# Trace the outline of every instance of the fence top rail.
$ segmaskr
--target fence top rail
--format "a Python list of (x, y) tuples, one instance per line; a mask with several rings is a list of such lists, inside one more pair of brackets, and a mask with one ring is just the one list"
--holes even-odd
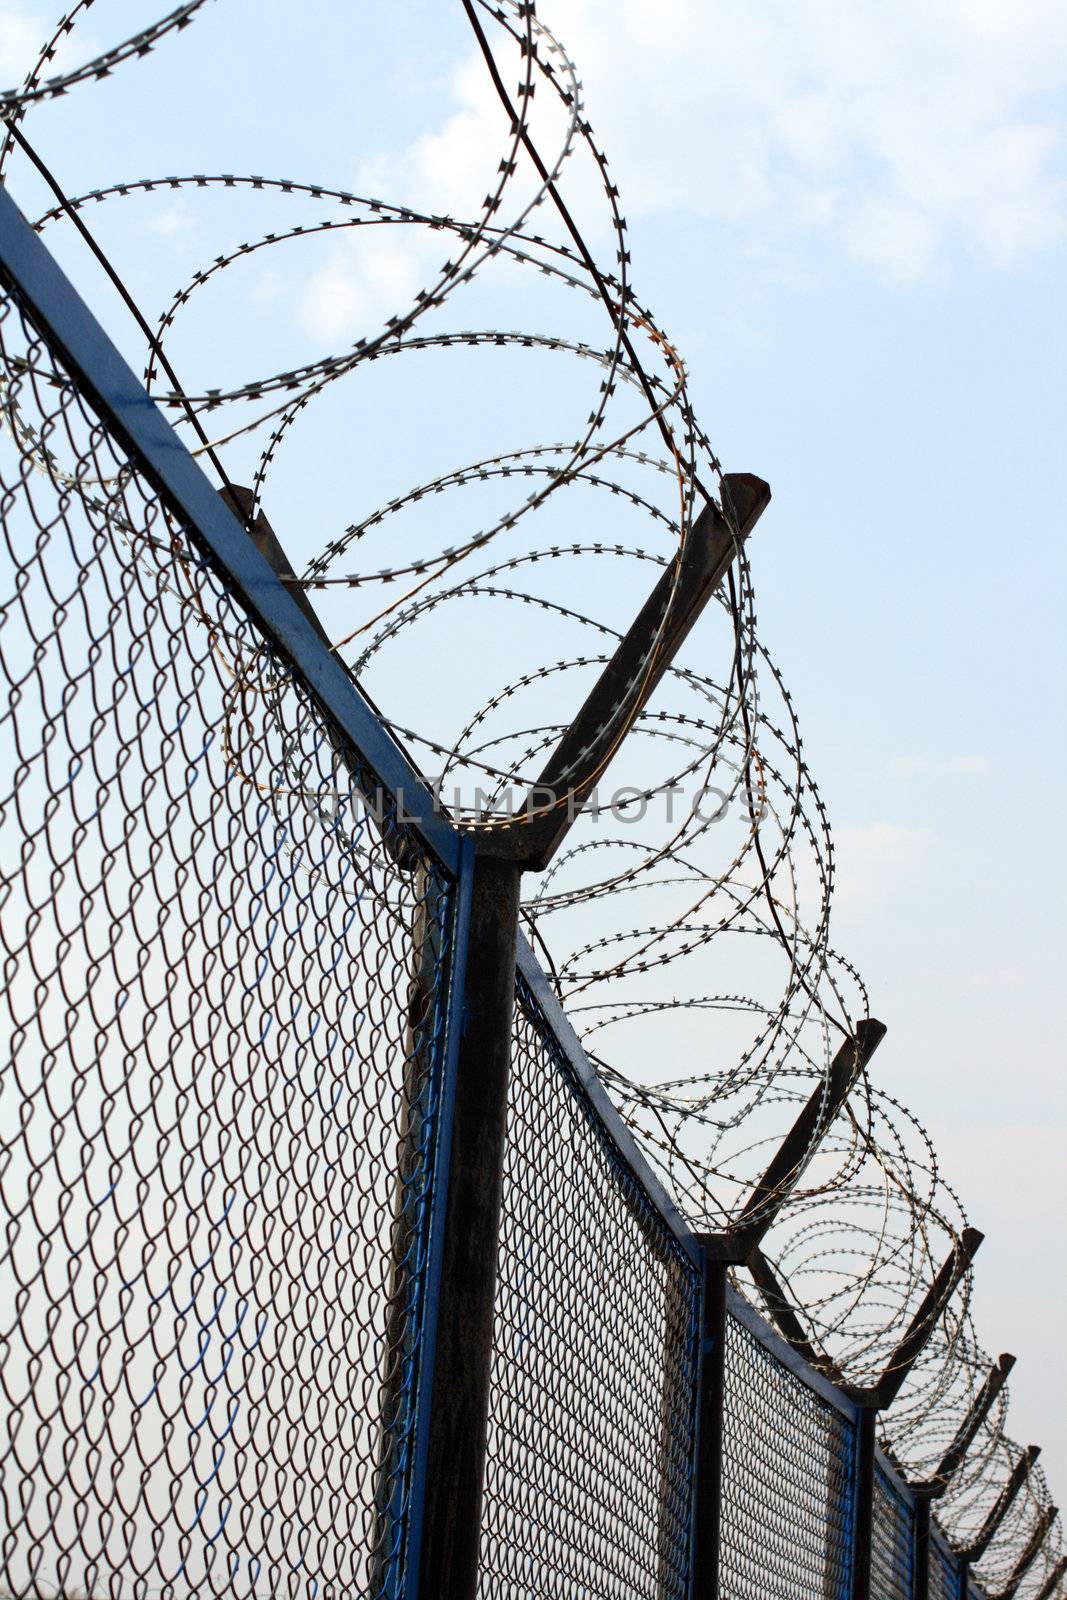
[(853, 1401), (834, 1385), (830, 1379), (807, 1363), (801, 1355), (771, 1326), (766, 1322), (739, 1291), (729, 1284), (727, 1290), (727, 1310), (729, 1315), (742, 1324), (764, 1348), (773, 1359), (801, 1381), (821, 1400), (833, 1408), (853, 1425), (858, 1419), (859, 1409)]
[(111, 429), (264, 634), (288, 662), (330, 720), (394, 799), (401, 796), (404, 820), (448, 871), (459, 875), (461, 836), (437, 811), (431, 791), (363, 697), (335, 654), (325, 649), (306, 617), (215, 489), (4, 188), (0, 184), (0, 274), (105, 424)]
[(644, 1191), (665, 1225), (671, 1232), (694, 1267), (699, 1271), (702, 1265), (702, 1250), (692, 1230), (684, 1219), (638, 1146), (633, 1135), (608, 1095), (528, 942), (519, 934), (517, 963), (519, 974), (533, 995), (570, 1067), (578, 1081), (601, 1127), (612, 1143), (621, 1162)]

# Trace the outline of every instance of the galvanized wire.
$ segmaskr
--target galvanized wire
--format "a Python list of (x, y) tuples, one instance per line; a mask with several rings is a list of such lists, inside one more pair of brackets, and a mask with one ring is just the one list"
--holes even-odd
[(788, 1370), (741, 1322), (728, 1312), (725, 1354), (720, 1592), (724, 1600), (841, 1600), (852, 1591), (852, 1504), (856, 1433), (850, 1420)]
[[(244, 451), (256, 509), (270, 509), (318, 418), (395, 365), (448, 359), (476, 386), (468, 362), (552, 362), (582, 385), (579, 424), (413, 475), (408, 487), (330, 527), (300, 557), (300, 582), (327, 619), (338, 656), (382, 699), (389, 724), (441, 786), (475, 798), (455, 819), (475, 832), (520, 827), (506, 801), (529, 786), (633, 616), (619, 598), (670, 570), (701, 506), (712, 497), (733, 517), (717, 457), (693, 410), (683, 356), (635, 290), (620, 193), (591, 126), (575, 64), (529, 3), (464, 5), (501, 97), (501, 142), (483, 204), (463, 218), (289, 177), (207, 172), (112, 179), (39, 215), (42, 233), (162, 197), (226, 203), (222, 235), (158, 310), (144, 354), (146, 384), (201, 456), (197, 426), (228, 465)], [(862, 978), (829, 941), (835, 862), (827, 814), (805, 757), (795, 706), (757, 628), (752, 570), (739, 546), (730, 579), (645, 711), (624, 696), (611, 715), (611, 764), (593, 774), (615, 793), (607, 812), (586, 811), (547, 874), (529, 880), (523, 916), (606, 1084), (692, 1225), (724, 1229), (841, 1041), (871, 1009)], [(170, 649), (167, 606), (179, 606), (194, 662), (202, 631), (218, 664), (222, 787), (250, 767), (267, 828), (298, 815), (330, 834), (347, 871), (402, 903), (381, 976), (381, 1001), (414, 948), (412, 929), (437, 927), (441, 884), (405, 875), (359, 811), (350, 761), (322, 754), (311, 767), (289, 737), (276, 663), (220, 616), (224, 594), (171, 559), (172, 530), (127, 517), (128, 467), (100, 442), (72, 450), (62, 431), (80, 405), (45, 350), (16, 342), (2, 374), (5, 412), (26, 505), (48, 490), (69, 514), (119, 540), (132, 585), (163, 596), (146, 608), (136, 662)], [(875, 1380), (967, 1220), (918, 1119), (864, 1075), (765, 1245), (810, 1337), (849, 1382)], [(345, 349), (272, 363), (269, 345), (256, 372), (227, 380), (204, 358), (175, 390), (162, 366), (216, 291), (252, 263), (313, 241), (426, 237), (444, 253), (418, 291)], [(884, 1440), (913, 1477), (934, 1472), (989, 1367), (971, 1323), (969, 1275), (884, 1424)], [(469, 695), (436, 718), (395, 711), (390, 686), (417, 664), (441, 623), (449, 639), (505, 638), (532, 614), (552, 633), (553, 653), (476, 652)], [(75, 37), (93, 0), (81, 0), (48, 39), (23, 85), (4, 96), (7, 117), (30, 129), (37, 107), (129, 64), (203, 15), (196, 0), (68, 71), (53, 71), (57, 44)], [(958, 1543), (995, 1497), (1010, 1452), (1005, 1390), (942, 1507), (946, 1527)], [(501, 326), (495, 302), (501, 283), (532, 303), (534, 285), (569, 309), (530, 327)], [(583, 168), (602, 204), (605, 247), (594, 254), (566, 186)], [(278, 877), (320, 895), (329, 875), (285, 834)], [(64, 804), (70, 781), (51, 770), (38, 805)], [(490, 285), (492, 318), (479, 323), (474, 286)], [(567, 539), (551, 520), (561, 502), (573, 508)], [(55, 889), (66, 917), (72, 857)], [(280, 739), (277, 773), (256, 741)], [(15, 171), (11, 137), (0, 152), (0, 172)], [(399, 1032), (389, 1043), (394, 1068), (406, 1052)], [(517, 374), (507, 386), (508, 401), (528, 388)]]
[(875, 1466), (872, 1538), (871, 1600), (911, 1600), (914, 1578), (914, 1509), (877, 1461)]
[(689, 1591), (690, 1497), (694, 1442), (700, 1276), (616, 1152), (531, 994), (520, 981), (508, 1118), (479, 1592), (487, 1600), (517, 1600), (532, 1593), (564, 1600), (581, 1593), (619, 1600), (683, 1600)]
[[(0, 726), (5, 1031), (12, 1048), (3, 1076), (2, 1198), (7, 1230), (0, 1280), (5, 1428), (0, 1582), (17, 1595), (287, 1594), (388, 1593), (402, 1550), (445, 999), (440, 972), (450, 928), (451, 886), (386, 811), (376, 822), (364, 803), (373, 786), (158, 497), (142, 468), (100, 423), (10, 298), (0, 308), (5, 434), (0, 443), (1, 667), (9, 695)], [(341, 771), (348, 807), (333, 809)]]

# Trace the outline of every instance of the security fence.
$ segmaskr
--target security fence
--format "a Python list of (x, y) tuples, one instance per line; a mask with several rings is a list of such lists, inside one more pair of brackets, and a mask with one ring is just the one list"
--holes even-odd
[[(733, 1280), (737, 1263), (692, 1233), (664, 1191), (588, 1062), (528, 944), (518, 938), (513, 877), (437, 814), (432, 796), (228, 506), (209, 485), (7, 197), (0, 193), (4, 579), (4, 947), (10, 1062), (4, 1074), (3, 1584), (12, 1595), (406, 1597), (856, 1600), (981, 1595), (931, 1516), (932, 1490), (909, 1487), (874, 1442), (874, 1400), (833, 1383), (758, 1315)], [(1049, 1519), (1017, 1553), (1004, 1595), (1055, 1596), (1063, 1568), (1035, 1568)]]

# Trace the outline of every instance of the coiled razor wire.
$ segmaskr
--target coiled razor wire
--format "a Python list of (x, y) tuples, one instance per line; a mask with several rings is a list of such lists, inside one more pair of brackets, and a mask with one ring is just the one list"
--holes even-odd
[[(58, 202), (37, 218), (42, 234), (136, 197), (218, 197), (266, 211), (260, 231), (223, 247), (175, 289), (146, 341), (144, 381), (198, 454), (252, 461), (249, 524), (270, 507), (278, 474), (321, 407), (374, 364), (423, 357), (552, 360), (584, 377), (589, 407), (574, 433), (451, 465), (339, 527), (306, 556), (298, 584), (330, 617), (334, 650), (362, 685), (382, 690), (385, 721), (443, 795), (474, 793), (476, 804), (451, 810), (471, 830), (520, 827), (509, 797), (527, 791), (634, 614), (610, 601), (634, 577), (634, 593), (672, 565), (693, 519), (709, 498), (733, 516), (718, 460), (692, 409), (683, 358), (634, 288), (621, 197), (587, 116), (580, 79), (563, 46), (524, 0), (459, 0), (501, 105), (501, 147), (483, 203), (468, 217), (438, 214), (302, 179), (221, 172), (126, 178)], [(757, 628), (751, 568), (738, 540), (732, 571), (682, 659), (670, 666), (649, 708), (618, 705), (595, 777), (617, 781), (606, 814), (594, 798), (547, 872), (527, 880), (524, 920), (605, 1083), (694, 1228), (723, 1229), (869, 1002), (860, 974), (828, 942), (835, 867), (829, 820), (805, 757), (794, 704)], [(765, 1249), (815, 1345), (849, 1383), (875, 1380), (967, 1220), (920, 1122), (864, 1073), (768, 1238)], [(165, 355), (220, 278), (301, 241), (393, 235), (431, 239), (444, 256), (420, 290), (347, 348), (230, 383), (172, 384)], [(972, 1329), (968, 1275), (882, 1426), (886, 1445), (913, 1480), (934, 1473), (991, 1366)], [(530, 610), (568, 653), (524, 663), (481, 652), (470, 704), (452, 719), (392, 715), (388, 687), (429, 637), (466, 639), (490, 613), (504, 632)], [(79, 0), (47, 40), (21, 86), (5, 93), (0, 176), (13, 164), (21, 130), (39, 105), (127, 67), (200, 17), (205, 0), (192, 0), (80, 66), (54, 71), (94, 1)], [(140, 531), (122, 528), (111, 480), (88, 474), (33, 412), (34, 384), (62, 386), (61, 375), (14, 364), (3, 373), (5, 422), (25, 459), (111, 521), (139, 561), (156, 570), (159, 557)], [(940, 1508), (945, 1529), (961, 1548), (974, 1538), (1020, 1456), (1006, 1429), (1007, 1391), (1001, 1392)], [(456, 325), (450, 318), (476, 278), (576, 294), (589, 337), (557, 329)], [(1051, 1500), (1036, 1468), (976, 1571), (995, 1593)], [(601, 193), (597, 256), (564, 195), (576, 170)], [(178, 566), (167, 580), (169, 598), (225, 649), (224, 624), (203, 612)], [(572, 539), (543, 538), (542, 519), (566, 494), (574, 508)], [(1060, 1552), (1058, 1521), (1020, 1592), (1037, 1592)], [(267, 670), (244, 645), (231, 717)], [(443, 548), (431, 525), (444, 508), (460, 535)], [(634, 534), (605, 537), (604, 499)], [(271, 802), (287, 807), (301, 790), (299, 772)], [(236, 723), (226, 741), (234, 764), (243, 741)], [(678, 794), (702, 796), (703, 804), (670, 806)], [(648, 1062), (677, 1063), (658, 1076)]]

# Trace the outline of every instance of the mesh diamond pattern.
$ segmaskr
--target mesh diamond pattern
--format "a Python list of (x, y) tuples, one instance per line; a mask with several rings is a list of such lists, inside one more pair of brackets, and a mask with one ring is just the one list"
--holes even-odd
[(936, 1536), (932, 1536), (930, 1544), (929, 1588), (929, 1600), (961, 1600), (960, 1567), (952, 1554)]
[(851, 1489), (855, 1439), (851, 1422), (776, 1359), (742, 1322), (728, 1313), (725, 1358), (722, 1511), (720, 1582), (722, 1600), (846, 1600), (851, 1582)]
[(872, 1600), (910, 1600), (913, 1591), (914, 1571), (914, 1518), (912, 1506), (897, 1490), (890, 1477), (876, 1460), (875, 1473), (872, 1530), (872, 1565), (871, 1588)]
[(487, 1600), (640, 1600), (683, 1600), (687, 1592), (689, 1561), (689, 1490), (694, 1437), (695, 1341), (699, 1293), (698, 1275), (616, 1153), (532, 998), (520, 982), (514, 1035), (490, 1406), (490, 1428), (479, 1592)]
[(165, 508), (142, 471), (91, 413), (10, 299), (0, 305), (3, 434), (0, 444), (0, 663), (9, 696), (0, 731), (5, 1058), (0, 1193), (7, 1229), (0, 1273), (3, 1534), (0, 1584), (16, 1594), (310, 1596), (385, 1594), (402, 1554), (419, 1311), (445, 997), (440, 975), (449, 926), (451, 888), (388, 819), (368, 814), (369, 781)]

